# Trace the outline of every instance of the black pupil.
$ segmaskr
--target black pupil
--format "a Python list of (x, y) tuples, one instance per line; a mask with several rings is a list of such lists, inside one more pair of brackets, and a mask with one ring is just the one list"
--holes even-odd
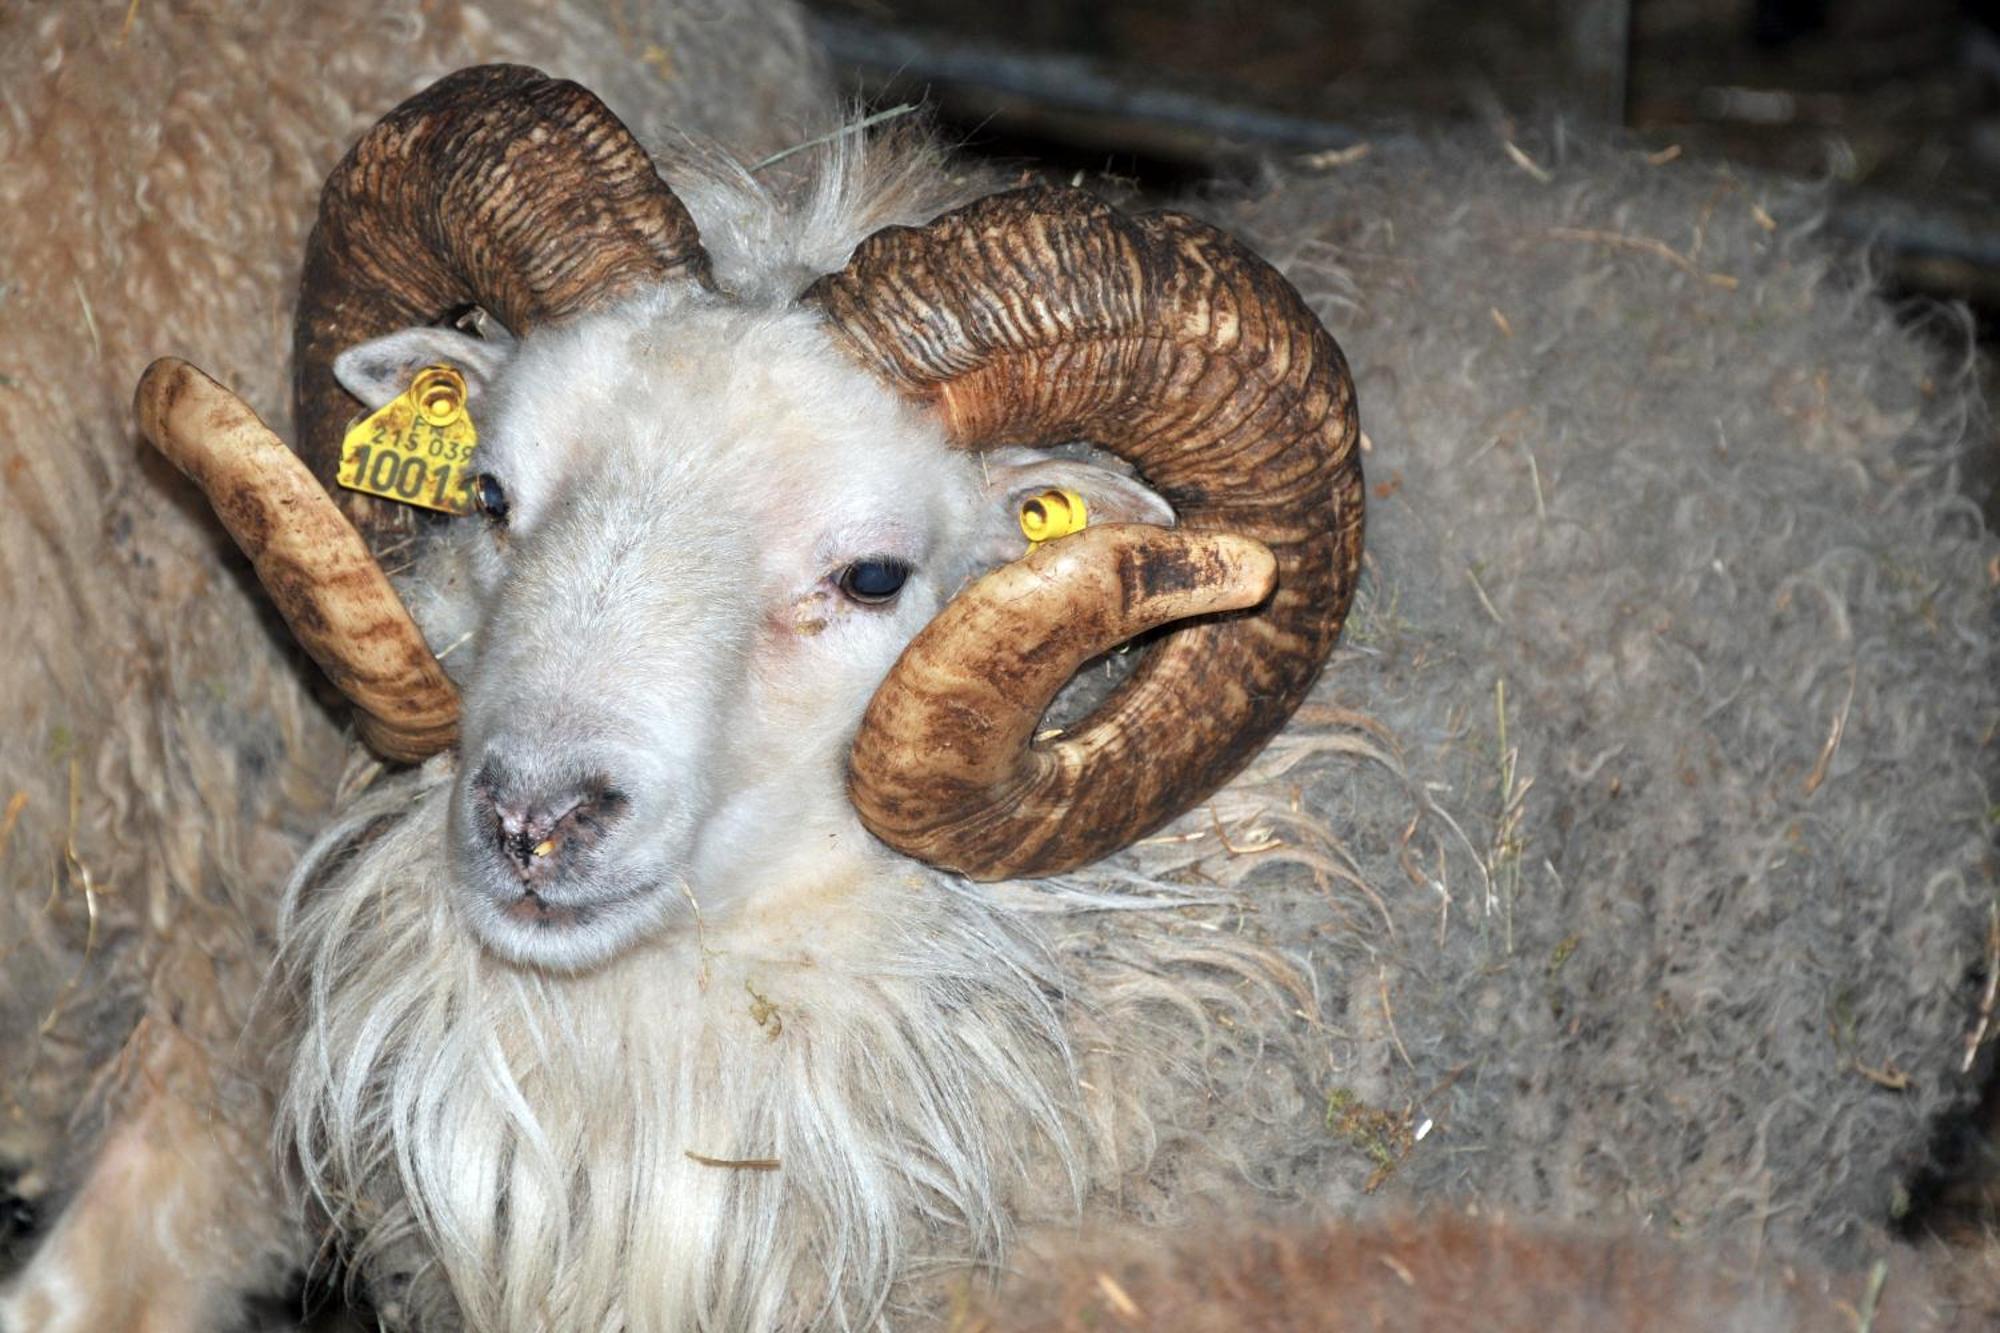
[(473, 497), (480, 511), (494, 520), (502, 520), (507, 516), (508, 506), (504, 491), (498, 482), (489, 474), (480, 474), (473, 482)]
[(890, 560), (867, 560), (854, 563), (844, 571), (841, 582), (844, 591), (857, 600), (866, 601), (882, 601), (894, 596), (904, 584), (910, 572), (909, 567), (900, 561)]

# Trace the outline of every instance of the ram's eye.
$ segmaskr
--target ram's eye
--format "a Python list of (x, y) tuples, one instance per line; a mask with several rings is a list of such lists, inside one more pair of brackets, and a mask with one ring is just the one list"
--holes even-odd
[(497, 524), (505, 523), (509, 510), (509, 504), (503, 486), (490, 474), (481, 473), (474, 477), (471, 486), (471, 495), (476, 509), (490, 521)]
[(879, 605), (889, 602), (901, 591), (911, 571), (906, 562), (890, 559), (872, 559), (854, 562), (843, 569), (838, 581), (841, 592), (853, 601), (867, 605)]

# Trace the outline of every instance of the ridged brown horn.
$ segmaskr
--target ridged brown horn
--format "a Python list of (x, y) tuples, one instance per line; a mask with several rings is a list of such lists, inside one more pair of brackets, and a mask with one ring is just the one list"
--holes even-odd
[(450, 745), (455, 740), (459, 696), (362, 539), (302, 463), (248, 406), (193, 365), (167, 357), (148, 366), (135, 393), (135, 411), (144, 436), (199, 487), (244, 553), (298, 641), (356, 707), (358, 729), (371, 748), (392, 759), (413, 763)]
[[(351, 517), (367, 549), (377, 550), (416, 529), (420, 511), (346, 490), (336, 484), (342, 435), (358, 406), (331, 374), (334, 358), (355, 344), (474, 305), (490, 311), (517, 336), (547, 322), (596, 308), (651, 285), (678, 279), (708, 283), (710, 268), (694, 223), (629, 130), (588, 90), (526, 67), (490, 64), (453, 73), (395, 108), (355, 144), (327, 180), (307, 250), (294, 335), (298, 452), (319, 482), (326, 511)], [(308, 630), (288, 606), (310, 606), (320, 596), (266, 582), (307, 649), (360, 710), (363, 737), (388, 757), (411, 762), (452, 743), (457, 697), (399, 603), (394, 631), (383, 643)], [(420, 691), (406, 706), (427, 719), (420, 727), (391, 720), (402, 706), (361, 685), (376, 678), (374, 658), (421, 650), (430, 667), (393, 677)], [(335, 543), (317, 570), (299, 562), (284, 567), (293, 580), (362, 580), (347, 545)], [(364, 600), (370, 608), (395, 595), (378, 568)]]
[[(878, 232), (810, 292), (855, 354), (904, 394), (934, 408), (953, 442), (967, 448), (1088, 439), (1125, 457), (1177, 510), (1180, 530), (1092, 547), (1089, 530), (1041, 550), (1028, 562), (1074, 595), (1038, 599), (995, 638), (993, 616), (946, 613), (905, 654), (871, 702), (851, 751), (850, 794), (866, 826), (896, 849), (980, 879), (1061, 872), (1131, 843), (1209, 794), (1236, 772), (1297, 708), (1338, 638), (1359, 569), (1364, 508), (1353, 385), (1340, 350), (1286, 280), (1236, 241), (1198, 221), (1167, 212), (1128, 219), (1080, 191), (1035, 189), (990, 196), (922, 226)], [(1043, 744), (1031, 740), (1034, 722), (1073, 667), (1160, 588), (1240, 585), (1240, 560), (1191, 561), (1183, 538), (1216, 532), (1263, 544), (1275, 561), (1276, 591), (1253, 611), (1198, 617), (1162, 637), (1116, 693), (1076, 728)], [(1042, 565), (1073, 542), (1079, 567), (1066, 571)]]
[(410, 326), (430, 324), (460, 307), (478, 304), (519, 336), (540, 324), (603, 305), (646, 286), (678, 278), (708, 283), (710, 266), (693, 221), (629, 130), (589, 90), (524, 66), (486, 65), (450, 74), (395, 108), (356, 143), (327, 179), (307, 249), (295, 335), (298, 449), (318, 477), (376, 546), (413, 528), (420, 511), (338, 488), (336, 480), (342, 434), (357, 405), (332, 376), (333, 358), (357, 343)]

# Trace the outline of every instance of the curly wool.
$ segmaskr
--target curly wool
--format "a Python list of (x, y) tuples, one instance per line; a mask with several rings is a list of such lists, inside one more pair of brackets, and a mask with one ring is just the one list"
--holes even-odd
[(1390, 1329), (1405, 1333), (1445, 1333), (1470, 1327), (1572, 1333), (1640, 1333), (1643, 1329), (1747, 1333), (1868, 1326), (1907, 1331), (1953, 1328), (1961, 1314), (1993, 1315), (1990, 1291), (1945, 1291), (1909, 1260), (1847, 1275), (1667, 1242), (1658, 1236), (1555, 1228), (1485, 1212), (1434, 1211), (1302, 1228), (1213, 1216), (1179, 1234), (1128, 1231), (1055, 1246), (1023, 1258), (1020, 1276), (993, 1299), (970, 1293), (971, 1313), (953, 1326), (967, 1333), (1086, 1333), (1120, 1326), (1171, 1329), (1178, 1333), (1343, 1333)]
[(427, 1328), (859, 1328), (935, 1314), (936, 1291), (910, 1278), (999, 1266), (1018, 1224), (1072, 1220), (1084, 1195), (1157, 1157), (1156, 1116), (1210, 1095), (1197, 1055), (1230, 1051), (1285, 999), (1283, 969), (1240, 942), (1157, 948), (1138, 958), (1053, 951), (1038, 912), (922, 867), (837, 889), (859, 915), (832, 910), (808, 932), (779, 932), (759, 913), (700, 919), (579, 978), (514, 967), (484, 951), (455, 912), (439, 854), (452, 764), (443, 759), (358, 801), (308, 853), (287, 900), (275, 994), (297, 1046), (278, 1124), (388, 1326)]

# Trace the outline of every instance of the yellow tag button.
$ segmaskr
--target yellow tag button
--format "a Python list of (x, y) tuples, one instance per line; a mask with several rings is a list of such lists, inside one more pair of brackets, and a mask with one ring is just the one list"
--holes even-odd
[(1022, 532), (1033, 546), (1082, 530), (1088, 523), (1087, 507), (1082, 496), (1068, 489), (1049, 489), (1022, 502), (1018, 521)]
[(410, 388), (420, 415), (431, 426), (441, 428), (448, 427), (463, 415), (467, 389), (462, 376), (454, 370), (444, 367), (430, 367), (418, 373)]

